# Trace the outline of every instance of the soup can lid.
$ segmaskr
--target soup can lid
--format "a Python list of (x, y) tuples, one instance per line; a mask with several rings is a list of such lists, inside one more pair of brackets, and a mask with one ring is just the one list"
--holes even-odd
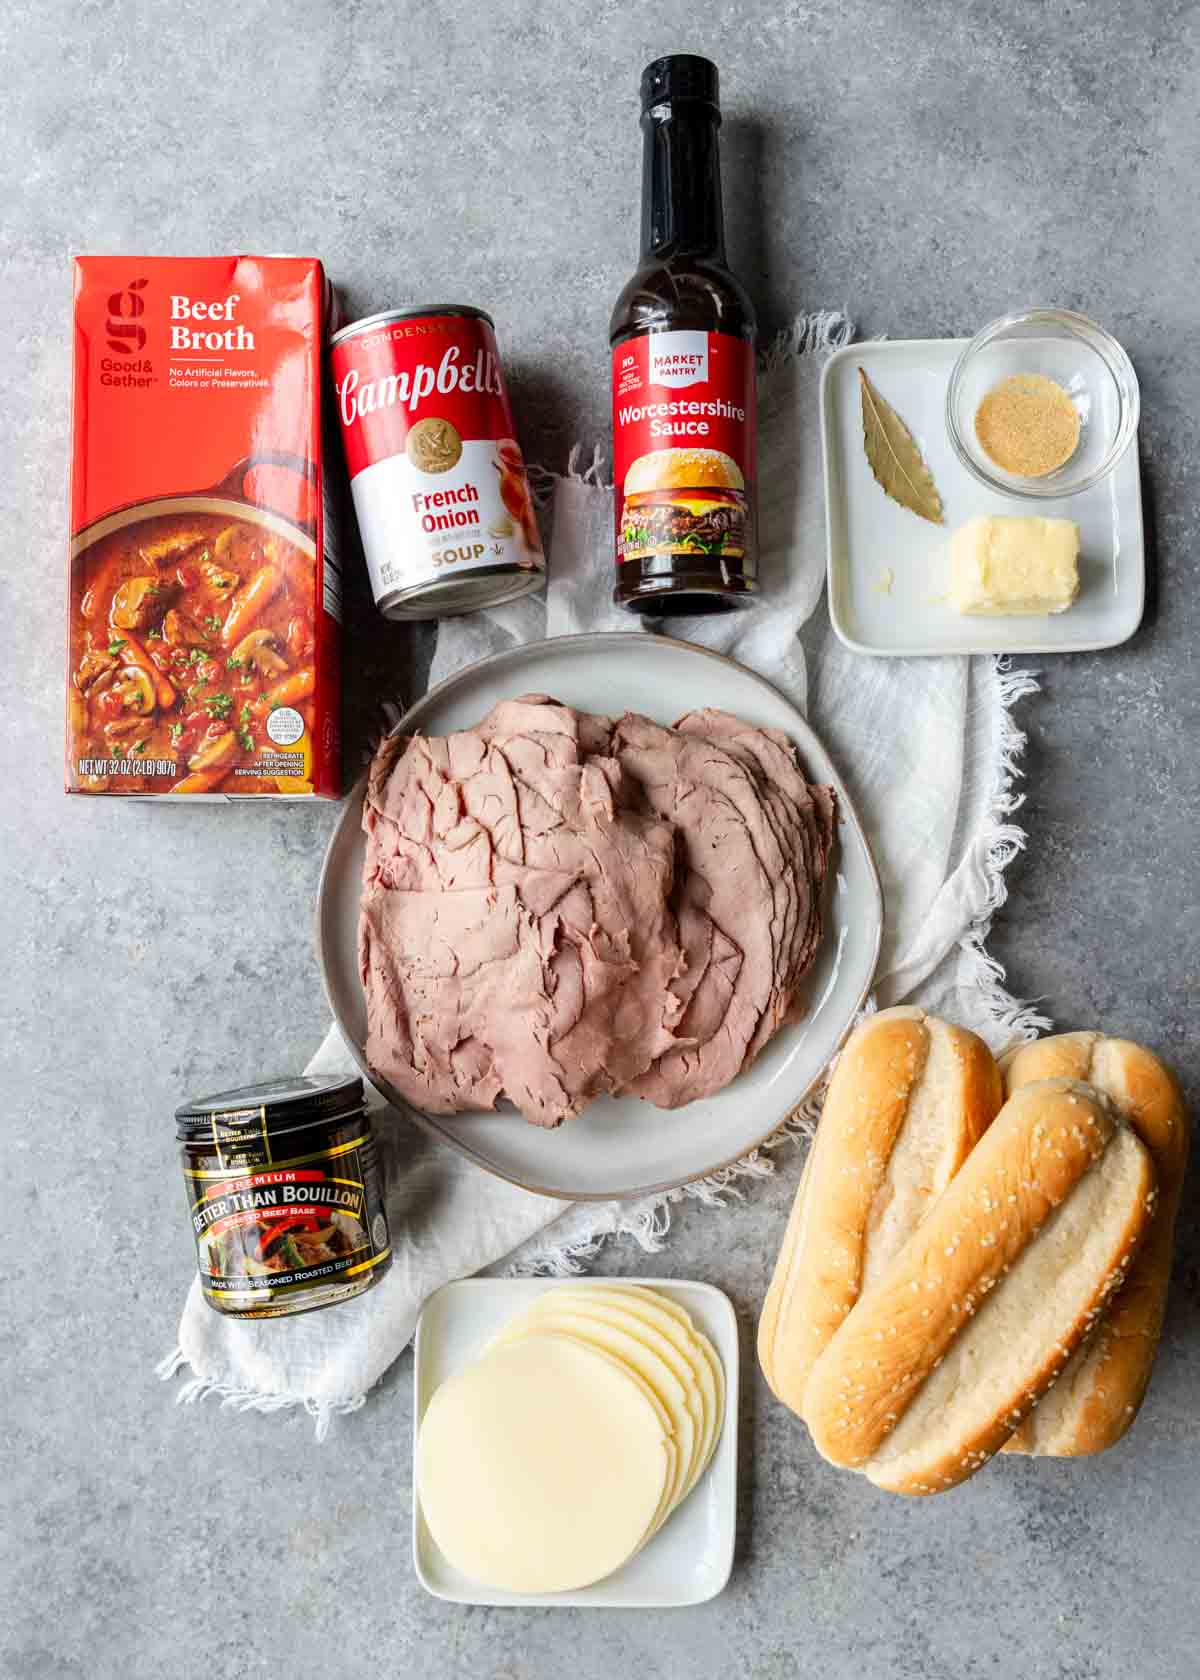
[(174, 1111), (178, 1137), (184, 1140), (212, 1135), (214, 1124), (221, 1130), (248, 1124), (271, 1131), (289, 1130), (354, 1113), (364, 1107), (364, 1086), (361, 1077), (334, 1074), (289, 1076), (226, 1090), (183, 1103)]
[(394, 321), (434, 317), (458, 317), (481, 320), (494, 329), (494, 319), (487, 311), (474, 306), (462, 304), (437, 304), (386, 310), (349, 322), (333, 333), (329, 341), (331, 347), (353, 337), (379, 329)]

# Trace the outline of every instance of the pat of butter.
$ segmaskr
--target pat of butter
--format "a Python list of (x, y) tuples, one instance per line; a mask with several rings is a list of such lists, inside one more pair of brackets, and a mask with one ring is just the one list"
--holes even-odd
[(1043, 615), (1065, 611), (1078, 595), (1079, 528), (1073, 521), (1053, 518), (1013, 516), (982, 516), (968, 521), (953, 534), (950, 547), (950, 605), (959, 613), (973, 615)]

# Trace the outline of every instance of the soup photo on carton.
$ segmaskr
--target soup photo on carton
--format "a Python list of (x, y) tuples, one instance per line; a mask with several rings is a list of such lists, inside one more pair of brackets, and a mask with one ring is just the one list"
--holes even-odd
[(67, 791), (141, 797), (296, 798), (340, 796), (339, 578), (326, 524), (321, 417), (322, 350), (335, 300), (319, 260), (275, 257), (167, 258), (86, 256), (75, 262), (74, 353), (66, 755)]

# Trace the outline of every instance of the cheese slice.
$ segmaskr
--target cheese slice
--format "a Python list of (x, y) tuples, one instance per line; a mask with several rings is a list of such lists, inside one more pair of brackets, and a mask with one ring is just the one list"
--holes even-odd
[[(661, 1514), (658, 1526), (691, 1488), (695, 1466), (704, 1442), (704, 1414), (694, 1379), (690, 1390), (658, 1355), (632, 1335), (624, 1326), (569, 1311), (547, 1311), (525, 1314), (508, 1323), (493, 1346), (501, 1346), (549, 1332), (563, 1334), (606, 1353), (620, 1361), (648, 1384), (668, 1415), (672, 1436), (678, 1450), (678, 1460), (668, 1507)], [(555, 1291), (547, 1292), (552, 1301)]]
[(705, 1440), (692, 1481), (693, 1486), (710, 1461), (720, 1436), (724, 1406), (724, 1377), (720, 1359), (707, 1337), (697, 1330), (687, 1310), (660, 1293), (637, 1285), (597, 1284), (581, 1286), (561, 1286), (543, 1296), (538, 1304), (544, 1311), (549, 1307), (551, 1294), (557, 1306), (598, 1315), (623, 1324), (670, 1361), (673, 1352), (696, 1377), (705, 1409)]
[(442, 1383), (427, 1408), (418, 1436), (417, 1475), (421, 1511), (435, 1541), (451, 1565), (483, 1585), (525, 1593), (550, 1593), (583, 1587), (613, 1572), (637, 1550), (669, 1505), (675, 1485), (676, 1453), (659, 1405), (623, 1363), (573, 1338), (547, 1333), (495, 1348)]
[(669, 1297), (642, 1286), (615, 1284), (610, 1287), (615, 1294), (627, 1298), (629, 1306), (640, 1315), (651, 1308), (647, 1304), (653, 1302), (653, 1309), (674, 1319), (692, 1346), (698, 1364), (706, 1368), (714, 1389), (716, 1405), (716, 1429), (712, 1446), (714, 1451), (723, 1419), (725, 1396), (724, 1373), (720, 1358), (708, 1337), (696, 1327), (688, 1311)]
[(950, 543), (950, 604), (956, 612), (969, 615), (1046, 615), (1065, 611), (1078, 595), (1079, 527), (1072, 521), (1054, 518), (993, 515), (970, 519), (955, 532)]

